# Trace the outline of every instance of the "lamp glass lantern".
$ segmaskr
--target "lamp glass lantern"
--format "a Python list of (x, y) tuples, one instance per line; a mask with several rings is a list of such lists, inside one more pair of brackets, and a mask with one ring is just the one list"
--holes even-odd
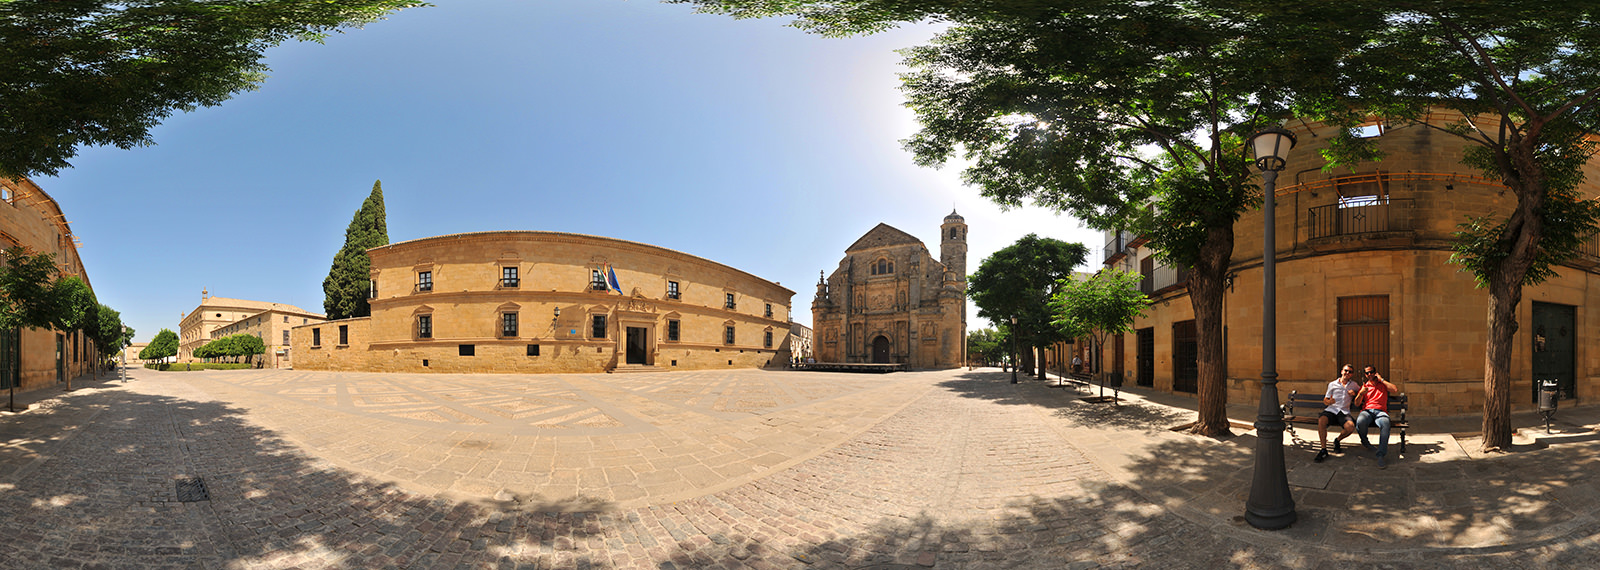
[(1289, 151), (1296, 145), (1296, 139), (1290, 131), (1281, 127), (1272, 127), (1260, 131), (1253, 135), (1251, 142), (1256, 159), (1256, 166), (1264, 171), (1281, 171), (1285, 167)]

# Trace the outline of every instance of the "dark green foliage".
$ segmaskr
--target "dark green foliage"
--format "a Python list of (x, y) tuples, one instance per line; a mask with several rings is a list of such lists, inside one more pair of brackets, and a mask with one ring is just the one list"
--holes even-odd
[(241, 333), (213, 340), (196, 349), (192, 355), (196, 358), (210, 359), (215, 358), (235, 358), (244, 357), (248, 358), (265, 352), (264, 342), (258, 337), (252, 334), (245, 334)]
[(1009, 323), (1011, 317), (1017, 317), (1018, 339), (1023, 346), (1036, 347), (1067, 340), (1051, 323), (1053, 319), (1048, 302), (1063, 280), (1069, 277), (1073, 269), (1085, 263), (1089, 250), (1083, 245), (1028, 234), (1013, 244), (996, 252), (984, 260), (969, 281), (969, 294), (979, 310), (977, 315), (996, 323)]
[(328, 275), (323, 284), (325, 295), (324, 309), (329, 320), (370, 316), (368, 300), (371, 289), (370, 276), (370, 261), (365, 250), (389, 244), (381, 181), (376, 181), (371, 193), (355, 214), (346, 231), (344, 246), (335, 255)]
[(968, 331), (967, 342), (967, 354), (970, 361), (985, 363), (995, 363), (1003, 361), (1010, 350), (1009, 341), (1000, 334), (997, 330), (989, 328)]
[(292, 39), (320, 41), (327, 33), (373, 21), (392, 11), (420, 4), (405, 0), (113, 0), (50, 1), (18, 0), (0, 2), (0, 85), (0, 176), (26, 176), (58, 173), (83, 145), (109, 145), (124, 149), (152, 144), (149, 130), (174, 112), (219, 104), (238, 92), (255, 89), (266, 77), (267, 66), (261, 62), (266, 49)]
[(58, 320), (57, 296), (53, 292), (58, 270), (52, 254), (34, 253), (26, 247), (13, 247), (3, 251), (4, 261), (0, 266), (0, 329), (39, 328), (51, 328)]
[(177, 335), (170, 330), (163, 327), (153, 339), (139, 354), (138, 358), (142, 360), (157, 360), (173, 356), (178, 353), (179, 343)]
[(75, 276), (66, 276), (53, 283), (51, 295), (55, 298), (56, 308), (53, 328), (63, 331), (81, 331), (93, 338), (98, 335), (99, 323), (98, 310), (100, 306), (93, 292), (83, 280)]
[(193, 362), (186, 362), (182, 363), (145, 363), (144, 368), (162, 371), (172, 371), (176, 372), (183, 371), (228, 370), (248, 369), (253, 368), (255, 364), (243, 363), (215, 363)]
[(108, 357), (130, 344), (134, 331), (122, 323), (120, 319), (120, 313), (101, 303), (97, 311), (99, 322), (97, 329), (97, 334), (93, 336), (93, 341), (101, 354)]
[(1138, 289), (1142, 277), (1138, 273), (1105, 270), (1086, 278), (1072, 278), (1060, 284), (1056, 293), (1051, 299), (1051, 308), (1055, 316), (1054, 324), (1068, 337), (1094, 337), (1100, 346), (1108, 336), (1133, 332), (1133, 324), (1152, 301)]

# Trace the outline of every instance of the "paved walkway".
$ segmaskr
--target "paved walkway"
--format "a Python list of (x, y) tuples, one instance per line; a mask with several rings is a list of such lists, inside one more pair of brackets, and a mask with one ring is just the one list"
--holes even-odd
[(40, 403), (29, 412), (0, 418), (0, 568), (1062, 568), (1348, 568), (1573, 567), (1600, 560), (1600, 461), (1587, 410), (1563, 410), (1565, 437), (1499, 457), (1476, 457), (1448, 433), (1412, 434), (1409, 452), (1381, 471), (1365, 453), (1348, 452), (1316, 465), (1305, 448), (1287, 451), (1301, 521), (1283, 532), (1256, 531), (1241, 521), (1254, 442), (1248, 433), (1217, 440), (1174, 433), (1167, 428), (1193, 420), (1181, 397), (1133, 394), (1120, 406), (1082, 402), (1073, 391), (1030, 381), (1014, 386), (997, 370), (868, 375), (743, 371), (617, 376), (407, 376), (273, 371), (157, 373), (141, 369)]

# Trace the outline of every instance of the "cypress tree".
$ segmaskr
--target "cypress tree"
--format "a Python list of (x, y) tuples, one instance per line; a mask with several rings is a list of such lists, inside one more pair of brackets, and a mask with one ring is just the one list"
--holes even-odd
[(370, 260), (366, 254), (367, 249), (387, 245), (389, 241), (386, 225), (386, 217), (380, 181), (375, 181), (372, 192), (355, 214), (346, 231), (345, 243), (333, 259), (329, 274), (323, 284), (325, 295), (324, 309), (329, 320), (371, 316), (368, 298), (370, 290)]

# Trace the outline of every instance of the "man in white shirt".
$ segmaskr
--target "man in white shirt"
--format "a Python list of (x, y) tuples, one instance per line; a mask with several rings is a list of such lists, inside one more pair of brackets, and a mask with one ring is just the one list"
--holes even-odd
[(1335, 438), (1333, 451), (1342, 453), (1341, 440), (1355, 432), (1356, 424), (1350, 413), (1350, 407), (1354, 397), (1362, 385), (1355, 379), (1353, 366), (1347, 364), (1342, 367), (1340, 376), (1329, 383), (1323, 402), (1327, 407), (1320, 414), (1318, 420), (1318, 430), (1321, 448), (1313, 460), (1320, 463), (1328, 457), (1327, 438), (1328, 426), (1333, 425), (1342, 425), (1342, 432)]

